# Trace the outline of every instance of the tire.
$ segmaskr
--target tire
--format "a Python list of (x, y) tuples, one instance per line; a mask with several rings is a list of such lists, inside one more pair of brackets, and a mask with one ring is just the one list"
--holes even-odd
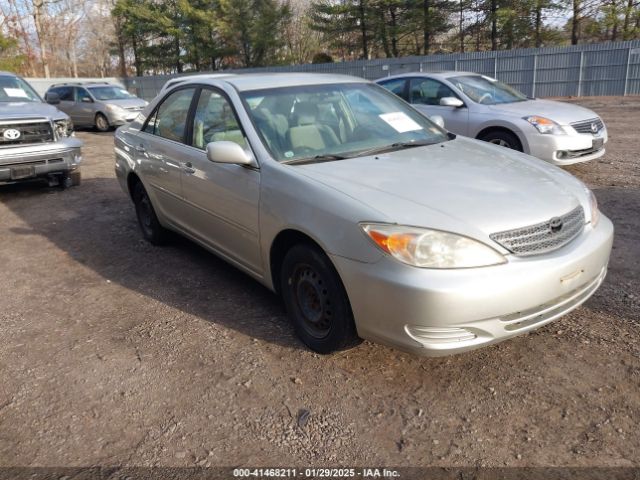
[(517, 136), (511, 132), (500, 130), (494, 130), (496, 131), (491, 131), (483, 135), (480, 139), (487, 142), (522, 152), (522, 146)]
[(59, 178), (59, 185), (62, 190), (66, 189), (71, 187), (80, 185), (81, 181), (81, 175), (79, 170), (71, 172), (62, 174)]
[(290, 248), (283, 261), (280, 276), (280, 286), (287, 313), (292, 322), (297, 335), (311, 350), (323, 354), (327, 354), (359, 343), (348, 298), (340, 277), (327, 256), (317, 247), (305, 244), (300, 244)]
[(107, 118), (104, 114), (100, 113), (96, 114), (94, 122), (96, 130), (100, 132), (107, 132), (110, 130), (110, 126), (109, 122)]
[(155, 245), (161, 245), (166, 242), (167, 232), (160, 224), (150, 199), (142, 183), (138, 182), (135, 186), (133, 196), (138, 222), (144, 238), (151, 243)]

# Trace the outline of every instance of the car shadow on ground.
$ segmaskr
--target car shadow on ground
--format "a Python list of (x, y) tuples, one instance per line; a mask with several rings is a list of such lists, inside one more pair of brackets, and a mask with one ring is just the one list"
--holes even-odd
[(305, 348), (294, 335), (278, 297), (256, 281), (194, 243), (177, 235), (172, 235), (168, 246), (155, 247), (143, 240), (139, 231), (133, 205), (113, 178), (89, 178), (79, 186), (65, 190), (47, 187), (46, 183), (29, 183), (0, 186), (0, 199), (25, 225), (9, 229), (13, 235), (41, 235), (68, 254), (68, 259), (80, 263), (110, 281), (189, 314), (236, 330), (248, 336), (295, 349)]

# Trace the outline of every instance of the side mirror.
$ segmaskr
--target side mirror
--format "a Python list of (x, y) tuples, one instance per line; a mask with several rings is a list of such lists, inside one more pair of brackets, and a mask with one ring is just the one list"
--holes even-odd
[(252, 166), (255, 165), (253, 158), (237, 143), (229, 141), (217, 141), (207, 144), (206, 151), (208, 160), (217, 163), (244, 165)]
[(441, 106), (445, 106), (459, 108), (463, 106), (464, 106), (464, 102), (461, 100), (455, 97), (444, 97), (440, 99), (440, 104)]
[(89, 97), (82, 97), (81, 102), (84, 103), (93, 103), (93, 100)]
[(443, 117), (439, 115), (434, 115), (429, 117), (429, 119), (434, 123), (442, 128), (445, 128), (445, 123)]
[(47, 103), (54, 105), (56, 105), (60, 103), (60, 98), (58, 94), (53, 92), (52, 92), (45, 94), (45, 99)]

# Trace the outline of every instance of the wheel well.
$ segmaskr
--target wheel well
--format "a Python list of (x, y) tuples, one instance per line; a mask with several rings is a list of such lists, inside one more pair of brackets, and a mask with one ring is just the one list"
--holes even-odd
[(130, 196), (133, 201), (133, 196), (135, 187), (137, 183), (141, 182), (140, 178), (133, 172), (128, 174), (127, 181), (127, 185)]
[(270, 268), (273, 285), (275, 290), (280, 294), (280, 270), (285, 256), (292, 247), (299, 244), (310, 244), (322, 249), (317, 242), (307, 235), (297, 230), (289, 229), (281, 232), (277, 235), (272, 244), (270, 250)]
[(523, 148), (522, 142), (519, 137), (517, 133), (510, 129), (505, 127), (493, 126), (484, 129), (477, 134), (476, 139), (482, 139), (486, 135), (492, 132), (505, 132), (510, 134), (514, 136), (517, 140), (519, 144), (521, 152)]

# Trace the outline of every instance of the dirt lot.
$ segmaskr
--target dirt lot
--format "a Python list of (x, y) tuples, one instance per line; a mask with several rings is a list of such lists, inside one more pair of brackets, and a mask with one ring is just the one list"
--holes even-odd
[[(306, 350), (294, 336), (277, 298), (251, 279), (184, 239), (159, 249), (142, 242), (132, 206), (113, 176), (112, 134), (78, 133), (86, 143), (82, 186), (65, 191), (36, 185), (0, 186), (0, 450), (0, 466), (158, 465), (163, 466), (226, 465), (279, 465), (604, 466), (639, 466), (640, 460), (640, 222), (640, 98), (580, 100), (603, 116), (611, 136), (604, 159), (568, 169), (595, 189), (603, 211), (616, 223), (616, 238), (608, 279), (592, 299), (573, 313), (529, 335), (471, 353), (440, 359), (419, 358), (371, 343), (325, 358)], [(307, 425), (299, 429), (296, 420), (301, 409), (311, 411)]]

